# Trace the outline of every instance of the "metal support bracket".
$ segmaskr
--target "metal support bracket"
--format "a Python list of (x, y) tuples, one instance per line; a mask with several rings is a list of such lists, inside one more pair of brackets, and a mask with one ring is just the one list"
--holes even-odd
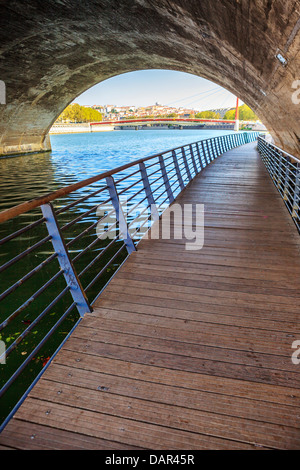
[(197, 151), (198, 159), (200, 166), (200, 172), (203, 168), (203, 165), (201, 157), (201, 155), (198, 142), (196, 143)]
[(176, 154), (177, 153), (173, 150), (172, 154), (173, 158), (174, 165), (176, 172), (177, 177), (180, 187), (180, 188), (182, 191), (185, 187), (180, 170)]
[(159, 155), (159, 161), (164, 183), (166, 189), (170, 204), (174, 201), (174, 196), (171, 188), (170, 185), (169, 179), (166, 170), (164, 160), (162, 155)]
[(117, 191), (114, 180), (112, 176), (106, 177), (106, 181), (108, 188), (112, 204), (115, 210), (116, 214), (116, 219), (119, 224), (119, 229), (124, 241), (124, 242), (129, 255), (134, 251), (136, 251), (135, 245), (130, 235), (127, 224)]
[(190, 150), (190, 152), (191, 156), (194, 169), (195, 173), (196, 176), (198, 174), (198, 170), (196, 165), (193, 149), (191, 143), (189, 146)]
[(292, 217), (295, 218), (297, 217), (297, 210), (299, 205), (300, 197), (300, 164), (298, 163), (297, 163), (295, 179), (295, 187), (293, 199), (293, 210)]
[(203, 140), (202, 142), (201, 140), (201, 144), (204, 158), (206, 166), (208, 165), (208, 161), (206, 153), (204, 146)]
[(184, 162), (187, 174), (189, 181), (193, 180), (192, 179), (192, 178), (188, 164), (184, 148), (182, 147), (181, 149)]
[(151, 215), (153, 222), (158, 220), (159, 218), (159, 214), (154, 199), (149, 180), (148, 176), (144, 162), (141, 162), (139, 165), (140, 171), (142, 178), (144, 188), (148, 204), (151, 210)]
[(62, 235), (60, 229), (52, 204), (48, 203), (41, 206), (42, 213), (46, 221), (47, 230), (48, 230), (54, 250), (58, 255), (58, 260), (60, 267), (63, 271), (66, 283), (70, 288), (70, 292), (76, 305), (81, 318), (88, 312), (93, 312), (92, 308), (89, 303), (80, 281), (74, 268)]

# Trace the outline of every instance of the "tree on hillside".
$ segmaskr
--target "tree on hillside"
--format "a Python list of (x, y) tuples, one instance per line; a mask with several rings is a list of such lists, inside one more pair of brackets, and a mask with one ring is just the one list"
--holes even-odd
[(195, 113), (195, 118), (210, 119), (220, 119), (220, 114), (212, 111), (203, 111), (196, 114)]
[(87, 108), (76, 103), (67, 106), (58, 118), (57, 121), (60, 122), (64, 121), (71, 122), (83, 122), (102, 121), (102, 114), (98, 111), (92, 108)]
[[(239, 107), (239, 119), (243, 121), (255, 121), (259, 120), (258, 116), (252, 111), (250, 107), (245, 104)], [(235, 109), (231, 109), (225, 113), (224, 118), (226, 120), (235, 120)]]

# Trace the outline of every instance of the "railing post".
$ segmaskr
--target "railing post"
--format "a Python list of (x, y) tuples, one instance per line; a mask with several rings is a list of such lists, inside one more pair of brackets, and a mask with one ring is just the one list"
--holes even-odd
[(219, 144), (220, 146), (221, 154), (225, 153), (223, 142), (223, 141), (222, 137), (218, 137)]
[(176, 172), (177, 177), (181, 190), (183, 190), (185, 186), (183, 181), (179, 166), (178, 161), (176, 155), (176, 153), (173, 149), (172, 153), (174, 164), (174, 165)]
[(295, 181), (295, 185), (293, 199), (292, 216), (293, 218), (297, 218), (298, 217), (297, 212), (299, 210), (300, 192), (300, 163), (297, 163), (296, 168)]
[(231, 148), (230, 142), (230, 138), (229, 135), (227, 135), (225, 136), (226, 140), (227, 150), (228, 152)]
[(277, 181), (276, 183), (278, 189), (280, 186), (281, 181), (282, 177), (282, 153), (280, 153), (279, 158), (279, 162), (277, 170)]
[(159, 215), (157, 209), (154, 199), (146, 169), (145, 163), (141, 162), (139, 165), (140, 170), (142, 178), (144, 188), (147, 199), (148, 205), (149, 206), (151, 210), (152, 220), (155, 221), (159, 219)]
[(214, 150), (213, 141), (214, 140), (210, 139), (208, 141), (208, 145), (210, 149), (211, 158), (213, 161), (216, 157), (215, 148)]
[(215, 158), (217, 158), (219, 156), (218, 152), (218, 148), (217, 147), (215, 138), (213, 138), (211, 142), (212, 142), (212, 146)]
[(174, 196), (171, 188), (170, 185), (169, 179), (166, 171), (165, 164), (164, 160), (162, 155), (159, 155), (159, 161), (164, 183), (166, 189), (170, 204), (174, 201)]
[(222, 138), (223, 148), (224, 146), (224, 150), (226, 153), (228, 149), (227, 145), (227, 141), (226, 137), (228, 136), (224, 135), (220, 138)]
[(290, 166), (290, 162), (287, 158), (286, 160), (285, 172), (284, 183), (284, 190), (283, 198), (284, 200), (288, 200), (288, 186), (289, 182)]
[(196, 164), (193, 150), (192, 145), (192, 144), (189, 145), (192, 161), (195, 173), (196, 176), (198, 174), (198, 170)]
[(221, 151), (220, 146), (218, 140), (218, 139), (216, 136), (214, 139), (214, 143), (218, 157), (221, 155)]
[(123, 237), (126, 248), (129, 254), (136, 250), (135, 245), (129, 233), (127, 224), (117, 191), (114, 180), (112, 176), (106, 177), (106, 181), (108, 188), (112, 204), (115, 210), (116, 214), (116, 219), (119, 224), (119, 230)]
[(181, 149), (184, 162), (187, 174), (189, 181), (193, 180), (192, 179), (192, 178), (188, 164), (186, 156), (184, 147), (181, 148)]
[(204, 146), (204, 141), (201, 141), (201, 143), (204, 159), (207, 167), (208, 163), (206, 152)]
[(196, 143), (198, 158), (200, 166), (200, 172), (203, 168), (203, 165), (201, 157), (201, 153), (200, 151), (198, 142)]
[(51, 203), (48, 203), (41, 206), (42, 213), (45, 219), (46, 226), (50, 236), (53, 247), (58, 256), (58, 260), (60, 267), (63, 271), (64, 276), (67, 284), (70, 288), (70, 292), (80, 315), (82, 317), (88, 312), (92, 312), (92, 308), (89, 303), (71, 260), (61, 232), (59, 226), (53, 207)]

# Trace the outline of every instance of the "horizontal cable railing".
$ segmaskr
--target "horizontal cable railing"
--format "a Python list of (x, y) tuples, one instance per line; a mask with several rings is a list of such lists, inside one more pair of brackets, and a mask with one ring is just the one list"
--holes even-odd
[(258, 139), (258, 150), (265, 165), (272, 179), (274, 184), (281, 195), (288, 210), (300, 233), (300, 160), (267, 141), (261, 136)]
[(1, 231), (4, 235), (0, 241), (1, 250), (0, 335), (0, 362), (1, 373), (0, 382), (0, 398), (3, 402), (2, 429), (18, 406), (55, 353), (87, 312), (91, 312), (93, 303), (129, 254), (136, 250), (138, 242), (151, 225), (177, 196), (201, 170), (226, 151), (257, 139), (258, 132), (230, 134), (200, 141), (137, 160), (117, 168), (0, 212)]

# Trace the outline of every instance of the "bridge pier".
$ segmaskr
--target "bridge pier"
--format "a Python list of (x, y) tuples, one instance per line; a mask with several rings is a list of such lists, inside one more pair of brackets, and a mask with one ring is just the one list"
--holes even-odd
[(51, 151), (51, 146), (50, 137), (48, 133), (47, 134), (37, 135), (10, 135), (1, 138), (0, 143), (0, 156), (6, 156), (22, 154), (35, 153), (46, 152)]

